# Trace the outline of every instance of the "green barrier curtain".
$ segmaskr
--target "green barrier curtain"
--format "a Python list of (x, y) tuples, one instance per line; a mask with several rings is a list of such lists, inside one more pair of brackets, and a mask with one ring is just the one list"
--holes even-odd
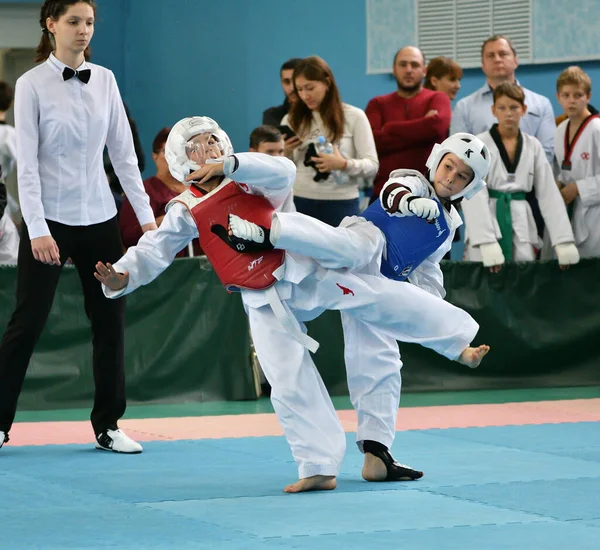
[[(126, 335), (126, 375), (128, 402), (153, 401), (157, 402), (254, 399), (256, 395), (249, 354), (250, 342), (247, 319), (239, 295), (229, 295), (220, 284), (208, 263), (202, 258), (176, 260), (166, 272), (152, 283), (127, 296)], [(93, 395), (91, 329), (85, 313), (79, 279), (74, 267), (64, 267), (50, 316), (32, 359), (19, 405), (21, 410), (91, 406)], [(0, 331), (4, 331), (13, 309), (16, 280), (16, 268), (0, 267)]]
[[(471, 370), (412, 343), (399, 345), (403, 361), (403, 390), (408, 391), (430, 391), (588, 385), (600, 385), (600, 259), (585, 260), (565, 271), (558, 270), (557, 262), (509, 263), (497, 274), (492, 274), (480, 264), (446, 262), (442, 264), (448, 301), (468, 311), (482, 327), (474, 343), (488, 343), (492, 349), (478, 370)], [(314, 359), (332, 394), (347, 395), (342, 348), (342, 338), (338, 312), (327, 312), (310, 325), (309, 333), (322, 344)]]
[[(493, 349), (480, 368), (473, 371), (415, 345), (399, 344), (403, 360), (403, 385), (405, 391), (479, 389), (600, 384), (600, 260), (585, 260), (565, 271), (559, 271), (556, 262), (508, 264), (497, 274), (492, 274), (481, 265), (470, 263), (444, 263), (443, 268), (449, 301), (469, 311), (482, 326), (475, 343), (488, 343)], [(178, 260), (157, 280), (127, 297), (126, 367), (129, 402), (168, 402), (253, 399), (256, 394), (250, 359), (250, 345), (247, 322), (239, 295), (229, 295), (222, 287), (205, 259)], [(74, 268), (64, 268), (50, 317), (32, 360), (19, 406), (23, 409), (91, 406), (93, 391), (90, 334), (78, 278)], [(322, 344), (314, 359), (332, 394), (346, 394), (342, 331), (338, 312), (328, 312), (309, 324), (309, 333)], [(4, 329), (14, 305), (16, 268), (0, 267), (0, 332)]]

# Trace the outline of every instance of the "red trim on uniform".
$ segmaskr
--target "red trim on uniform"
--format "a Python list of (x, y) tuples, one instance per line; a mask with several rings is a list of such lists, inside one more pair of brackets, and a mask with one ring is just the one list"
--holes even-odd
[(590, 123), (592, 119), (599, 118), (599, 114), (590, 114), (582, 123), (575, 134), (571, 143), (569, 141), (570, 120), (568, 121), (564, 137), (564, 149), (565, 155), (561, 167), (564, 169), (570, 170), (572, 165), (571, 160), (571, 156), (573, 152), (575, 146), (579, 138), (586, 127)]

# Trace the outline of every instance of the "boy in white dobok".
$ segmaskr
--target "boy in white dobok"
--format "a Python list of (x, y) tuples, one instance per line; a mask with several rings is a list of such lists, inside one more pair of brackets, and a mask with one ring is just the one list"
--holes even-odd
[[(452, 136), (434, 147), (427, 162), (430, 181), (415, 170), (395, 170), (382, 190), (379, 200), (371, 205), (361, 216), (345, 218), (339, 227), (332, 227), (303, 214), (274, 212), (270, 230), (230, 214), (228, 234), (224, 238), (233, 249), (242, 244), (244, 251), (283, 249), (290, 253), (309, 255), (326, 268), (346, 269), (401, 281), (407, 281), (440, 298), (445, 296), (440, 261), (451, 247), (455, 231), (463, 223), (454, 205), (464, 197), (470, 197), (485, 187), (484, 178), (489, 170), (490, 154), (485, 144), (471, 134), (461, 133)], [(371, 481), (388, 479), (389, 450), (394, 440), (396, 419), (401, 389), (401, 362), (397, 343), (394, 338), (342, 311), (341, 315), (345, 339), (345, 361), (351, 400), (358, 413), (357, 444), (365, 454), (364, 478)], [(373, 249), (363, 244), (373, 232), (373, 226), (377, 227), (382, 245), (376, 248), (382, 255), (371, 255)]]
[[(315, 318), (326, 309), (340, 310), (391, 339), (419, 343), (471, 367), (477, 366), (487, 351), (486, 345), (471, 349), (470, 345), (479, 327), (467, 313), (420, 289), (365, 272), (354, 273), (346, 269), (329, 269), (308, 256), (275, 250), (261, 250), (247, 254), (238, 254), (246, 246), (240, 241), (231, 248), (225, 227), (230, 213), (269, 229), (274, 211), (287, 198), (295, 177), (295, 166), (289, 159), (254, 153), (234, 154), (228, 137), (211, 118), (193, 117), (177, 122), (168, 138), (165, 153), (172, 174), (180, 181), (194, 182), (190, 189), (171, 202), (160, 229), (148, 233), (113, 266), (98, 263), (96, 276), (104, 285), (104, 293), (112, 299), (150, 282), (169, 266), (178, 250), (197, 237), (220, 279), (228, 289), (241, 291), (259, 361), (272, 387), (271, 400), (297, 464), (300, 481), (285, 488), (287, 492), (334, 489), (345, 450), (345, 435), (330, 398), (310, 356), (309, 350), (316, 351), (318, 344), (306, 335), (304, 322)], [(422, 473), (394, 462), (389, 453), (372, 449), (384, 466), (387, 480), (416, 479)], [(381, 256), (382, 245), (381, 232), (369, 223), (372, 230), (364, 232), (359, 244), (372, 257)], [(365, 364), (362, 373), (383, 386), (386, 374)]]
[(551, 242), (562, 269), (580, 261), (566, 209), (554, 181), (552, 170), (539, 140), (520, 131), (519, 124), (526, 111), (525, 96), (522, 87), (506, 81), (494, 88), (492, 112), (499, 121), (488, 131), (477, 136), (489, 147), (492, 156), (490, 170), (487, 179), (487, 189), (462, 204), (465, 221), (465, 260), (481, 262), (492, 271), (498, 272), (505, 261), (534, 261), (538, 250), (542, 248), (542, 240), (539, 236), (532, 210), (527, 198), (527, 193), (534, 192)]
[(561, 193), (566, 205), (573, 209), (571, 218), (575, 236), (575, 241), (581, 257), (600, 257), (600, 117), (590, 112), (588, 105), (591, 95), (591, 79), (581, 68), (575, 66), (567, 68), (557, 79), (557, 97), (568, 118), (558, 126), (555, 133), (555, 158), (557, 163), (558, 181)]

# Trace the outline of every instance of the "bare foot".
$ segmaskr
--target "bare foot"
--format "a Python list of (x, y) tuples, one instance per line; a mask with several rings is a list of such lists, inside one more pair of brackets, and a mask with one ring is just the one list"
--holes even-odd
[(384, 463), (381, 459), (370, 453), (366, 452), (365, 455), (364, 464), (362, 470), (362, 477), (367, 481), (376, 482), (385, 480), (387, 476), (387, 469)]
[(318, 491), (331, 490), (335, 489), (337, 485), (335, 476), (329, 476), (317, 475), (301, 479), (296, 483), (289, 485), (284, 488), (284, 492), (289, 493), (296, 493), (310, 491)]
[(467, 347), (461, 354), (457, 361), (462, 364), (467, 366), (473, 369), (477, 368), (481, 362), (483, 358), (489, 351), (490, 347), (486, 345), (481, 345), (475, 348), (471, 347)]

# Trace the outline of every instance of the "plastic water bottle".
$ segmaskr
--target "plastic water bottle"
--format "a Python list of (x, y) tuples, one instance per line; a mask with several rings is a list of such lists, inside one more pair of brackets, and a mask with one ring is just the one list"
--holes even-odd
[[(318, 137), (317, 142), (315, 146), (318, 153), (334, 154), (334, 148), (331, 142), (327, 142), (325, 137), (321, 135)], [(336, 184), (342, 185), (347, 184), (349, 180), (349, 176), (346, 172), (338, 170), (333, 170), (331, 173), (333, 177)]]

